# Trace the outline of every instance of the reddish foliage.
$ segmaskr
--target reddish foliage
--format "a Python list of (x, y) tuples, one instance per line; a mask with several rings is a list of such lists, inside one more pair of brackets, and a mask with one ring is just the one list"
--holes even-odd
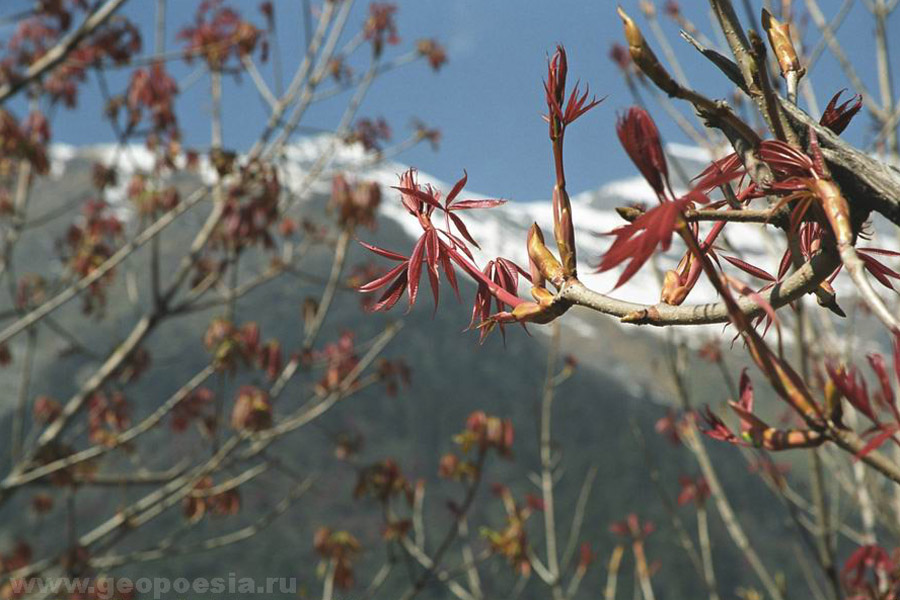
[(11, 159), (18, 159), (28, 161), (38, 174), (45, 174), (49, 169), (49, 163), (46, 145), (50, 138), (49, 126), (42, 113), (32, 113), (21, 125), (14, 116), (4, 109), (0, 108), (0, 165), (4, 164)]
[[(398, 302), (404, 292), (408, 292), (409, 306), (413, 306), (418, 296), (420, 278), (424, 266), (428, 276), (436, 309), (439, 297), (439, 274), (441, 270), (458, 296), (458, 287), (453, 262), (493, 290), (498, 289), (471, 263), (472, 255), (465, 242), (477, 245), (460, 217), (454, 213), (464, 210), (493, 207), (502, 204), (502, 200), (469, 200), (455, 201), (467, 181), (465, 174), (441, 203), (441, 193), (430, 185), (422, 186), (417, 183), (415, 170), (410, 169), (401, 176), (400, 184), (401, 202), (410, 214), (417, 218), (424, 232), (415, 245), (409, 259), (397, 253), (363, 243), (364, 247), (381, 256), (400, 263), (384, 275), (359, 287), (361, 292), (373, 292), (387, 287), (372, 309), (377, 311), (390, 309)], [(432, 216), (436, 208), (444, 213), (446, 226), (442, 228), (433, 223)], [(452, 232), (451, 223), (462, 239)]]
[(268, 394), (264, 391), (253, 386), (243, 386), (238, 390), (233, 409), (231, 419), (232, 428), (239, 431), (245, 431), (258, 432), (269, 428), (272, 424), (272, 409)]
[(119, 391), (108, 393), (100, 391), (93, 393), (88, 401), (88, 426), (89, 438), (93, 444), (110, 445), (114, 443), (116, 434), (121, 432), (130, 425), (130, 407), (124, 395)]
[[(81, 221), (70, 226), (62, 243), (63, 259), (74, 274), (81, 278), (90, 275), (112, 255), (123, 234), (123, 226), (120, 220), (113, 214), (105, 201), (93, 198), (84, 204)], [(92, 284), (84, 298), (84, 311), (88, 313), (105, 305), (106, 297), (106, 289), (113, 279), (115, 271), (111, 270)]]
[(556, 51), (548, 62), (548, 74), (544, 84), (548, 114), (543, 117), (550, 125), (550, 136), (552, 140), (560, 136), (566, 127), (603, 101), (593, 97), (588, 102), (589, 90), (586, 85), (583, 95), (580, 90), (577, 82), (566, 99), (567, 57), (564, 46), (558, 45)]
[(45, 493), (39, 493), (32, 496), (30, 503), (31, 509), (36, 515), (41, 516), (51, 512), (54, 504), (53, 497)]
[(36, 423), (41, 424), (48, 424), (53, 422), (60, 414), (62, 410), (60, 403), (46, 395), (41, 395), (35, 399), (33, 407), (33, 417)]
[(195, 482), (191, 492), (184, 500), (182, 504), (182, 510), (185, 518), (192, 522), (197, 522), (208, 514), (219, 516), (230, 516), (239, 513), (241, 503), (239, 490), (233, 487), (217, 490), (211, 477), (207, 476), (201, 478)]
[(629, 538), (636, 541), (642, 541), (656, 530), (655, 524), (651, 521), (642, 521), (636, 513), (630, 513), (621, 521), (613, 522), (609, 528), (611, 532), (617, 535)]
[(829, 102), (820, 120), (820, 124), (828, 128), (837, 134), (841, 134), (846, 128), (855, 115), (862, 109), (862, 95), (855, 94), (838, 106), (837, 102), (845, 90), (841, 90), (835, 94)]
[(362, 550), (362, 546), (353, 535), (345, 531), (334, 531), (327, 527), (321, 527), (315, 533), (313, 545), (315, 550), (323, 559), (323, 566), (330, 564), (334, 567), (334, 583), (337, 588), (345, 590), (351, 588), (354, 583), (354, 575), (353, 566)]
[(376, 56), (380, 55), (383, 51), (385, 43), (392, 45), (397, 45), (400, 41), (395, 20), (397, 11), (397, 6), (391, 3), (371, 2), (369, 9), (369, 15), (364, 25), (364, 37), (372, 43), (373, 51)]
[(355, 347), (355, 335), (351, 332), (343, 332), (337, 342), (327, 344), (324, 349), (315, 353), (314, 358), (325, 362), (324, 374), (317, 385), (317, 390), (320, 394), (324, 395), (340, 388), (346, 378), (355, 368), (359, 362)]
[(217, 233), (216, 240), (225, 246), (241, 251), (249, 247), (260, 245), (270, 250), (274, 245), (271, 229), (278, 224), (279, 214), (278, 205), (281, 189), (277, 171), (272, 164), (255, 161), (245, 165), (241, 165), (237, 172), (237, 176), (228, 188), (221, 224)]
[(339, 174), (332, 178), (332, 193), (327, 207), (336, 214), (339, 225), (343, 228), (352, 228), (358, 225), (365, 226), (371, 229), (375, 227), (377, 210), (381, 203), (381, 188), (376, 182), (362, 181), (351, 184), (343, 175)]
[(138, 69), (133, 72), (126, 95), (126, 105), (128, 109), (128, 125), (129, 129), (136, 127), (147, 114), (149, 118), (152, 130), (158, 135), (167, 135), (172, 138), (178, 138), (178, 123), (174, 109), (174, 102), (179, 90), (175, 81), (168, 73), (163, 63), (156, 62), (148, 69)]
[(392, 134), (390, 126), (384, 118), (379, 118), (374, 120), (369, 118), (360, 118), (355, 124), (353, 129), (346, 138), (346, 143), (350, 144), (357, 143), (361, 144), (366, 151), (374, 151), (379, 152), (383, 149), (381, 143), (390, 141)]
[(10, 551), (0, 554), (0, 574), (12, 572), (23, 568), (27, 566), (31, 563), (33, 552), (31, 546), (26, 542), (22, 540), (17, 540)]
[(388, 458), (365, 467), (359, 471), (357, 482), (352, 495), (356, 499), (369, 496), (381, 503), (387, 503), (393, 498), (402, 495), (411, 506), (413, 498), (413, 487), (404, 475), (395, 460)]
[[(34, 85), (40, 86), (40, 92), (47, 95), (52, 103), (61, 102), (71, 109), (77, 105), (79, 86), (86, 81), (89, 68), (101, 66), (106, 60), (120, 66), (126, 63), (141, 50), (141, 36), (136, 26), (128, 20), (120, 16), (111, 19), (104, 25), (95, 30), (69, 53), (64, 61)], [(73, 15), (86, 10), (86, 3), (78, 1), (64, 3), (58, 0), (43, 0), (33, 16), (20, 20), (6, 47), (7, 53), (0, 62), (0, 84), (14, 83), (21, 79), (28, 68), (55, 47), (69, 30)]]
[(625, 115), (621, 116), (617, 122), (617, 134), (622, 145), (633, 162), (661, 200), (665, 197), (667, 190), (671, 193), (667, 164), (657, 128), (651, 117), (644, 109), (635, 106), (630, 108)]
[(683, 475), (679, 477), (680, 492), (677, 498), (678, 505), (682, 506), (689, 503), (693, 503), (697, 506), (703, 506), (710, 495), (710, 488), (705, 478), (701, 476), (694, 478)]
[(438, 71), (448, 60), (445, 48), (433, 39), (422, 39), (417, 41), (416, 48), (419, 53), (426, 58), (429, 64), (434, 71)]
[(241, 58), (250, 54), (254, 51), (262, 36), (262, 32), (240, 16), (239, 12), (224, 5), (223, 0), (203, 0), (198, 7), (193, 25), (182, 29), (177, 38), (185, 42), (185, 60), (189, 62), (200, 55), (207, 63), (211, 70), (218, 71), (226, 67), (230, 57)]
[(259, 360), (260, 340), (259, 326), (253, 322), (246, 323), (238, 329), (229, 320), (222, 318), (217, 318), (212, 320), (204, 336), (204, 344), (206, 348), (212, 355), (213, 363), (218, 371), (234, 372), (240, 361), (245, 365), (250, 365)]
[(467, 418), (465, 431), (457, 436), (457, 442), (461, 444), (464, 450), (470, 447), (478, 447), (482, 453), (490, 449), (496, 450), (501, 456), (510, 457), (514, 438), (514, 429), (511, 420), (488, 415), (482, 411), (475, 411)]
[(171, 426), (174, 432), (181, 432), (186, 431), (192, 421), (200, 421), (207, 431), (211, 431), (215, 425), (214, 415), (209, 410), (212, 406), (215, 394), (207, 388), (198, 388), (188, 395), (171, 410)]
[(853, 600), (866, 600), (879, 598), (894, 598), (900, 591), (900, 581), (897, 576), (895, 561), (886, 549), (876, 545), (862, 545), (846, 561), (841, 571), (841, 580), (848, 592), (852, 594)]
[(639, 216), (634, 222), (616, 229), (606, 235), (615, 235), (615, 240), (602, 258), (597, 268), (598, 273), (615, 268), (627, 260), (628, 263), (616, 283), (616, 289), (634, 276), (658, 248), (663, 252), (669, 249), (674, 231), (683, 221), (681, 217), (683, 211), (693, 206), (693, 201), (689, 196), (670, 202), (665, 202)]
[(501, 499), (506, 513), (504, 527), (500, 530), (482, 528), (482, 534), (489, 542), (491, 551), (495, 554), (505, 558), (508, 563), (519, 576), (525, 577), (529, 576), (532, 568), (528, 552), (530, 546), (526, 524), (534, 509), (528, 505), (521, 506), (514, 500), (510, 491), (505, 486), (495, 485), (494, 493)]
[(666, 438), (671, 445), (676, 446), (681, 444), (681, 436), (680, 429), (682, 425), (682, 416), (672, 409), (668, 408), (664, 417), (658, 419), (655, 425), (655, 431)]

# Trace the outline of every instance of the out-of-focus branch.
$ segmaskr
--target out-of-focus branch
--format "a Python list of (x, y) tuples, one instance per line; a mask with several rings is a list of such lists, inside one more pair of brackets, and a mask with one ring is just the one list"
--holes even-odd
[(342, 231), (337, 241), (330, 275), (317, 306), (315, 315), (305, 333), (302, 348), (304, 352), (311, 349), (323, 325), (328, 312), (334, 299), (346, 261), (347, 251), (352, 234), (348, 228)]
[(267, 142), (281, 122), (285, 113), (294, 101), (302, 86), (309, 76), (315, 57), (319, 50), (326, 33), (333, 19), (337, 2), (326, 2), (322, 8), (314, 34), (308, 41), (303, 60), (298, 67), (293, 78), (286, 91), (271, 114), (261, 135), (247, 155), (253, 158), (260, 156)]
[(295, 502), (309, 490), (314, 482), (314, 477), (309, 477), (293, 487), (289, 493), (268, 513), (263, 515), (250, 525), (226, 534), (209, 538), (198, 542), (176, 545), (172, 542), (160, 544), (157, 548), (137, 551), (126, 555), (109, 555), (92, 558), (90, 562), (91, 566), (100, 569), (108, 569), (128, 564), (158, 560), (178, 555), (186, 555), (220, 548), (247, 540), (266, 529)]
[[(875, 20), (875, 33), (877, 69), (882, 108), (886, 115), (891, 115), (895, 108), (894, 85), (888, 45), (887, 20), (891, 10), (888, 5), (887, 0), (875, 0), (872, 13)], [(896, 157), (900, 154), (900, 140), (896, 126), (889, 131), (888, 138), (889, 151)]]
[(562, 599), (555, 513), (552, 442), (551, 431), (552, 408), (555, 392), (555, 385), (554, 381), (560, 342), (560, 324), (555, 322), (552, 327), (541, 405), (540, 434), (539, 442), (541, 469), (540, 486), (543, 504), (543, 514), (547, 564), (553, 598), (557, 600)]
[(825, 482), (821, 459), (818, 454), (819, 450), (813, 448), (810, 452), (810, 458), (813, 464), (812, 471), (812, 492), (816, 515), (816, 535), (819, 545), (819, 560), (831, 586), (832, 597), (836, 600), (841, 599), (841, 584), (835, 561), (832, 530), (828, 504), (825, 495), (824, 482)]
[(106, 275), (135, 251), (161, 232), (185, 212), (197, 204), (206, 196), (207, 190), (203, 188), (194, 192), (176, 207), (166, 213), (124, 245), (110, 257), (85, 276), (43, 304), (29, 312), (19, 319), (0, 331), (0, 344), (4, 343), (68, 302), (77, 296)]
[(764, 565), (751, 543), (733, 510), (710, 459), (708, 454), (694, 427), (685, 428), (685, 438), (697, 461), (702, 473), (710, 488), (713, 499), (720, 515), (734, 543), (742, 553), (759, 579), (769, 596), (774, 600), (784, 600), (784, 595), (772, 576)]
[(697, 507), (697, 517), (698, 539), (702, 561), (704, 578), (710, 594), (710, 600), (718, 600), (719, 596), (717, 590), (717, 585), (713, 560), (712, 546), (709, 534), (708, 519), (708, 513), (706, 505), (702, 504)]
[[(678, 538), (680, 544), (689, 558), (699, 577), (705, 581), (706, 579), (702, 558), (676, 510), (676, 507), (664, 488), (658, 466), (653, 459), (647, 447), (643, 434), (636, 423), (632, 423), (632, 433), (645, 459), (648, 475), (656, 490)], [(716, 594), (714, 587), (709, 587), (711, 596)]]
[(20, 459), (23, 447), (25, 422), (27, 414), (28, 401), (35, 354), (37, 349), (38, 330), (32, 327), (28, 332), (27, 343), (20, 376), (16, 407), (13, 416), (11, 442), (11, 457), (13, 465)]
[(38, 438), (38, 447), (45, 447), (56, 439), (62, 432), (68, 424), (70, 419), (79, 411), (88, 398), (110, 378), (125, 360), (144, 340), (154, 328), (158, 321), (157, 317), (153, 315), (148, 315), (141, 318), (129, 335), (109, 356), (97, 371), (82, 385), (80, 389), (64, 406), (59, 416), (51, 424), (47, 426)]
[(624, 547), (620, 544), (615, 547), (611, 554), (608, 564), (608, 571), (606, 584), (604, 592), (604, 596), (605, 600), (615, 600), (616, 596), (618, 576), (622, 558), (624, 553)]
[(464, 516), (460, 519), (459, 534), (461, 542), (461, 552), (465, 571), (469, 587), (472, 593), (473, 597), (477, 600), (484, 597), (480, 577), (471, 543), (469, 538), (468, 523), (468, 519)]
[(214, 368), (210, 365), (200, 371), (153, 412), (133, 427), (117, 435), (107, 445), (97, 445), (63, 458), (18, 474), (12, 474), (0, 483), (0, 492), (41, 479), (59, 471), (98, 457), (134, 440), (159, 424), (164, 417), (170, 413), (172, 409), (187, 398), (198, 387), (214, 373)]
[(561, 563), (563, 571), (567, 571), (575, 555), (578, 545), (589, 499), (598, 471), (597, 466), (592, 466), (587, 473), (581, 487), (572, 517), (572, 521), (566, 546), (563, 555)]
[[(453, 522), (435, 551), (430, 558), (431, 566), (427, 568), (415, 581), (409, 590), (401, 596), (402, 600), (412, 600), (423, 590), (440, 567), (442, 559), (459, 535), (460, 529), (460, 519), (469, 513), (477, 491), (480, 487), (486, 455), (486, 451), (481, 450), (475, 462), (474, 477), (468, 482), (466, 493), (455, 514)], [(404, 548), (413, 545), (404, 543)], [(409, 541), (408, 536), (404, 536), (404, 540)]]

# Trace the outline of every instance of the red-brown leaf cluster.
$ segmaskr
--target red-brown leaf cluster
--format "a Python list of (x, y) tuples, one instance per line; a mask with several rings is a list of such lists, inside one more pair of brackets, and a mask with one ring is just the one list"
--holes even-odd
[(398, 10), (396, 4), (379, 2), (371, 2), (369, 9), (369, 15), (364, 25), (363, 30), (365, 38), (372, 43), (373, 51), (376, 56), (380, 56), (386, 43), (392, 45), (397, 45), (400, 41), (396, 24), (396, 14)]
[(321, 576), (325, 576), (329, 568), (333, 568), (334, 585), (339, 589), (345, 590), (351, 588), (354, 583), (354, 566), (362, 551), (362, 546), (355, 536), (346, 531), (335, 531), (327, 527), (320, 527), (315, 534), (313, 544), (314, 549), (322, 559), (319, 570)]
[(268, 393), (254, 386), (246, 385), (239, 388), (234, 404), (231, 417), (231, 427), (238, 431), (259, 432), (271, 427), (273, 418), (271, 402)]
[(336, 174), (332, 180), (332, 191), (328, 206), (331, 211), (336, 215), (339, 225), (343, 228), (352, 228), (358, 225), (373, 229), (375, 225), (377, 210), (381, 202), (381, 188), (376, 182), (366, 181), (349, 182), (343, 174)]
[(230, 58), (240, 59), (253, 53), (263, 36), (263, 32), (241, 17), (239, 12), (224, 4), (223, 0), (204, 0), (198, 7), (193, 24), (182, 29), (177, 37), (185, 43), (185, 60), (189, 62), (198, 56), (203, 58), (211, 70), (220, 71), (228, 67)]

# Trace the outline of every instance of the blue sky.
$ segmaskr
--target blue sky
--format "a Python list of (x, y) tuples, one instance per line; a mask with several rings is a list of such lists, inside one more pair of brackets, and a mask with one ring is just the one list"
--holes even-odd
[[(396, 138), (402, 138), (413, 115), (441, 128), (445, 136), (437, 154), (425, 145), (408, 152), (400, 159), (449, 182), (468, 170), (471, 189), (516, 201), (548, 197), (552, 180), (550, 154), (545, 125), (539, 114), (544, 110), (542, 82), (547, 54), (560, 42), (566, 44), (570, 59), (570, 78), (590, 83), (592, 91), (608, 99), (576, 124), (567, 135), (567, 171), (571, 191), (594, 188), (606, 181), (635, 173), (615, 136), (615, 116), (633, 102), (608, 55), (612, 42), (621, 40), (621, 26), (612, 0), (398, 0), (401, 44), (388, 52), (399, 54), (412, 46), (417, 38), (435, 36), (447, 45), (451, 62), (437, 75), (421, 62), (388, 74), (375, 83), (359, 114), (386, 117), (393, 125)], [(230, 79), (226, 84), (224, 136), (227, 147), (246, 149), (259, 131), (266, 113), (249, 79), (240, 82)], [(101, 119), (99, 95), (93, 82), (76, 112), (58, 111), (54, 123), (55, 140), (76, 144), (86, 144), (113, 140), (112, 131)], [(873, 65), (872, 23), (859, 1), (838, 33), (871, 89), (877, 90)], [(178, 106), (187, 145), (206, 146), (209, 139), (205, 76), (183, 94)], [(677, 27), (663, 18), (660, 22), (678, 51), (692, 84), (717, 97), (729, 93), (718, 73), (677, 38)], [(295, 64), (303, 43), (298, 0), (275, 0), (279, 36), (287, 71)], [(834, 61), (827, 52), (814, 71), (817, 92), (822, 103), (847, 83)], [(177, 29), (190, 20), (200, 0), (169, 0), (168, 46), (174, 48)], [(145, 28), (145, 50), (151, 50), (155, 0), (131, 0), (124, 12)], [(342, 109), (341, 96), (310, 111), (305, 122), (310, 127), (334, 127)], [(667, 141), (686, 141), (683, 135), (667, 122), (661, 108), (650, 105)], [(708, 32), (706, 2), (689, 0), (687, 13)], [(261, 25), (257, 1), (234, 0), (230, 4)], [(0, 14), (9, 14), (32, 4), (25, 0), (3, 0)], [(356, 2), (355, 19), (348, 31), (356, 31), (367, 10), (368, 2)], [(846, 134), (861, 140), (868, 123), (861, 117)], [(178, 79), (187, 77), (193, 69), (176, 60), (171, 67)], [(820, 3), (830, 18), (841, 3), (830, 0)], [(127, 81), (123, 74), (110, 76), (113, 89), (122, 89)], [(637, 0), (623, 0), (623, 5), (638, 18)], [(805, 38), (813, 44), (820, 36), (813, 26)], [(890, 30), (900, 34), (896, 21), (890, 22)], [(262, 67), (271, 81), (271, 63)], [(10, 28), (0, 29), (0, 37), (8, 37)], [(757, 9), (763, 2), (752, 0)]]

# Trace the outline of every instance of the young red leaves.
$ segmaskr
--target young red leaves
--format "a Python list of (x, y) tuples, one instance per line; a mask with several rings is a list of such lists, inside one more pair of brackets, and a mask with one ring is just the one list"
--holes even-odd
[(705, 478), (701, 476), (694, 478), (683, 475), (679, 477), (680, 492), (677, 498), (677, 504), (680, 506), (691, 503), (698, 507), (702, 507), (710, 496), (711, 490)]
[(620, 140), (627, 153), (657, 195), (660, 204), (637, 217), (632, 223), (613, 230), (609, 235), (615, 236), (615, 240), (598, 265), (597, 271), (602, 272), (615, 268), (624, 262), (629, 261), (614, 287), (619, 288), (632, 277), (659, 247), (665, 252), (670, 247), (672, 235), (677, 228), (686, 225), (681, 213), (698, 203), (705, 204), (708, 200), (704, 193), (696, 189), (677, 199), (669, 184), (667, 164), (657, 128), (649, 114), (639, 107), (632, 107), (617, 122), (617, 132)]
[(642, 541), (656, 530), (655, 524), (651, 521), (642, 521), (638, 515), (634, 513), (629, 513), (623, 520), (612, 523), (609, 528), (611, 533), (621, 536), (630, 538), (634, 541)]
[[(852, 365), (848, 367), (830, 362), (826, 362), (826, 371), (835, 391), (835, 404), (839, 402), (842, 395), (860, 413), (874, 425), (861, 435), (868, 440), (864, 447), (857, 452), (855, 458), (860, 459), (880, 447), (886, 442), (892, 440), (900, 446), (900, 441), (896, 436), (900, 429), (900, 410), (897, 406), (891, 379), (884, 357), (877, 353), (870, 353), (866, 358), (877, 378), (879, 387), (871, 396), (864, 377), (858, 368)], [(885, 423), (884, 418), (893, 419), (894, 423)], [(898, 357), (895, 346), (895, 367)], [(838, 404), (837, 415), (841, 412)], [(899, 378), (900, 373), (895, 369)]]
[[(499, 284), (475, 266), (468, 243), (478, 247), (462, 220), (456, 213), (461, 211), (498, 206), (505, 201), (492, 199), (474, 200), (456, 200), (467, 182), (467, 174), (458, 180), (444, 200), (440, 192), (429, 185), (421, 186), (417, 183), (415, 170), (411, 169), (401, 175), (398, 187), (401, 203), (418, 221), (424, 232), (415, 244), (409, 257), (362, 242), (363, 246), (378, 255), (400, 263), (383, 275), (359, 287), (360, 292), (373, 292), (385, 288), (382, 296), (372, 306), (373, 311), (390, 310), (406, 291), (411, 309), (417, 300), (422, 272), (427, 274), (436, 310), (439, 302), (439, 280), (442, 271), (458, 298), (459, 293), (454, 264), (465, 272), (487, 290), (487, 294), (496, 298), (499, 305), (515, 306), (522, 301), (515, 296), (515, 289)], [(443, 211), (445, 219), (445, 228), (437, 227), (432, 218), (435, 210)], [(482, 314), (483, 305), (476, 296), (475, 314)], [(461, 237), (454, 235), (454, 229)]]
[(556, 52), (548, 62), (548, 74), (544, 84), (548, 114), (543, 117), (549, 123), (549, 136), (552, 143), (556, 178), (553, 194), (554, 235), (565, 277), (572, 278), (577, 277), (575, 239), (571, 204), (566, 188), (563, 155), (564, 134), (567, 126), (601, 102), (595, 98), (588, 101), (589, 92), (586, 87), (584, 94), (580, 92), (578, 83), (574, 86), (566, 101), (567, 56), (563, 47), (558, 45)]
[(855, 94), (838, 106), (837, 102), (845, 89), (835, 94), (828, 104), (820, 120), (820, 124), (828, 128), (836, 134), (842, 133), (862, 107), (862, 96)]
[(618, 119), (616, 129), (619, 140), (629, 157), (653, 189), (660, 201), (664, 198), (667, 190), (671, 193), (671, 187), (669, 183), (667, 163), (660, 140), (659, 133), (650, 115), (642, 108), (634, 106)]
[(373, 292), (387, 286), (386, 290), (376, 303), (372, 304), (370, 308), (373, 312), (390, 310), (399, 300), (407, 289), (409, 260), (401, 255), (375, 246), (360, 242), (364, 247), (378, 255), (401, 263), (383, 275), (369, 282), (358, 287), (359, 291), (364, 293)]
[(852, 598), (889, 598), (894, 596), (899, 584), (896, 572), (896, 564), (890, 553), (882, 547), (874, 545), (862, 545), (846, 561), (841, 571), (841, 580), (847, 590), (853, 594)]
[(584, 93), (580, 91), (578, 82), (572, 89), (566, 100), (567, 55), (563, 46), (558, 45), (555, 53), (548, 62), (548, 75), (544, 85), (549, 113), (543, 117), (550, 124), (550, 136), (552, 140), (562, 135), (566, 127), (603, 101), (593, 96), (588, 102), (589, 89), (586, 85)]
[(608, 234), (615, 236), (614, 242), (601, 259), (596, 271), (601, 272), (610, 270), (627, 261), (628, 263), (616, 283), (616, 289), (627, 282), (643, 265), (659, 246), (662, 251), (667, 251), (671, 244), (672, 235), (678, 226), (684, 223), (681, 213), (692, 205), (692, 198), (686, 197), (675, 201), (663, 203), (644, 213), (631, 223), (616, 229)]
[(740, 378), (740, 394), (738, 402), (728, 402), (729, 406), (738, 417), (740, 422), (740, 438), (732, 433), (722, 420), (707, 407), (703, 417), (710, 428), (703, 432), (711, 438), (743, 446), (750, 445), (772, 451), (779, 451), (800, 448), (816, 447), (824, 443), (825, 439), (818, 431), (807, 429), (777, 429), (770, 426), (754, 414), (754, 396), (752, 384), (745, 369)]

